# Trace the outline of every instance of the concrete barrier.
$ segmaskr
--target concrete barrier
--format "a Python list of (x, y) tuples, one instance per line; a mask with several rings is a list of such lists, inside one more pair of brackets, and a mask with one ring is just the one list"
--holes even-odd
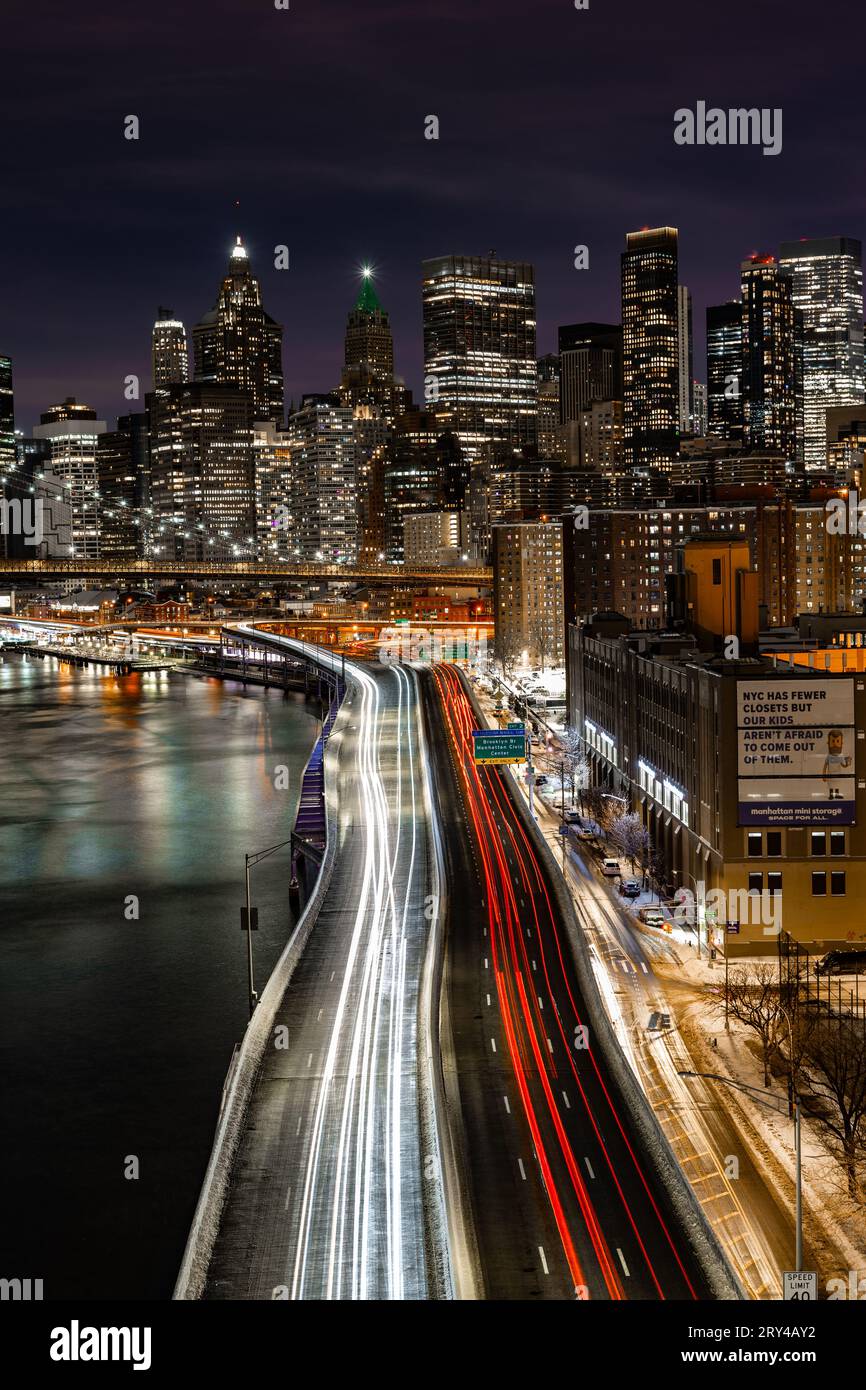
[(433, 877), (435, 914), (432, 918), (419, 993), (418, 1024), (418, 1090), (423, 1154), (434, 1159), (434, 1173), (423, 1187), (427, 1236), (428, 1265), (435, 1296), (441, 1299), (476, 1300), (482, 1296), (478, 1252), (458, 1161), (459, 1145), (452, 1131), (452, 1119), (446, 1096), (440, 1041), (441, 1000), (445, 944), (444, 925), (447, 913), (447, 887), (440, 830), (434, 807), (421, 681), (414, 669), (412, 673), (419, 704), (419, 748), (424, 771), (423, 784), (428, 815), (430, 861), (434, 869)]

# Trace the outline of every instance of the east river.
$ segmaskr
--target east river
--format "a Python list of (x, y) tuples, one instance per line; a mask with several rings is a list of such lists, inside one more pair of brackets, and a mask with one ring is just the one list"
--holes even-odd
[[(170, 1298), (211, 1145), (225, 1074), (247, 1018), (245, 938), (240, 927), (244, 855), (289, 838), (302, 774), (316, 731), (316, 709), (299, 697), (174, 673), (121, 678), (7, 653), (0, 660), (0, 1080), (2, 1087), (0, 1277), (43, 1279), (45, 1298)], [(253, 902), (260, 908), (254, 942), (259, 992), (290, 930), (288, 849), (254, 868)]]

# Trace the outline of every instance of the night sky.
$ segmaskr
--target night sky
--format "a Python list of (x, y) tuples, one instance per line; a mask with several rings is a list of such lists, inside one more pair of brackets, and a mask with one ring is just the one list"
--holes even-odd
[[(282, 12), (269, 0), (80, 0), (75, 4), (14, 2), (5, 6), (2, 70), (3, 142), (0, 351), (14, 356), (17, 426), (29, 432), (41, 409), (72, 393), (110, 420), (130, 409), (121, 389), (128, 372), (150, 385), (150, 331), (158, 304), (170, 305), (190, 327), (212, 305), (236, 230), (244, 234), (269, 312), (285, 325), (286, 398), (333, 387), (339, 377), (345, 316), (357, 292), (357, 267), (369, 260), (394, 329), (397, 370), (419, 394), (421, 379), (420, 261), (427, 255), (489, 251), (536, 264), (540, 352), (555, 350), (558, 323), (619, 317), (619, 258), (626, 230), (666, 223), (680, 229), (680, 276), (695, 300), (696, 375), (703, 380), (703, 309), (737, 293), (739, 260), (803, 235), (864, 235), (862, 0), (715, 0), (595, 0), (581, 13), (567, 0), (295, 0)], [(715, 106), (783, 107), (785, 148), (775, 159), (754, 148), (680, 148), (673, 141), (673, 111), (702, 99)], [(291, 270), (274, 271), (272, 247), (289, 245)], [(576, 243), (590, 246), (590, 270), (572, 268)], [(140, 141), (123, 139), (124, 116), (140, 117)], [(427, 114), (441, 119), (440, 141), (423, 139)]]

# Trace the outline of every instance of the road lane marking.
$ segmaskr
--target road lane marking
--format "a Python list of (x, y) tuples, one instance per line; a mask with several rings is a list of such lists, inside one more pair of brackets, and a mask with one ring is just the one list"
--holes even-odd
[(289, 1184), (286, 1195), (284, 1206), (284, 1210), (288, 1210), (292, 1188)]
[(506, 1110), (509, 1115), (511, 1112), (509, 1100), (507, 1094), (503, 1097)]
[(541, 996), (537, 996), (538, 998), (538, 1002), (541, 1009), (543, 1010), (544, 1006)]
[(523, 1181), (527, 1181), (527, 1176), (524, 1165), (522, 1159), (518, 1159), (518, 1165), (520, 1170), (521, 1176)]
[(330, 981), (333, 982), (333, 981), (335, 977), (335, 971), (331, 971)]
[(648, 974), (649, 973), (646, 965), (642, 960), (641, 962), (641, 966), (644, 972), (644, 973)]
[(564, 1090), (562, 1093), (566, 1108), (570, 1109), (571, 1108), (569, 1100), (567, 1094)]
[(621, 1249), (617, 1248), (617, 1253), (626, 1276), (630, 1278), (630, 1273)]
[(550, 1038), (547, 1036), (547, 1041), (549, 1050), (552, 1055), (553, 1053), (553, 1045)]
[(544, 1273), (548, 1276), (549, 1271), (543, 1247), (539, 1246), (538, 1248)]
[(497, 1051), (495, 1040), (495, 1039), (491, 1038), (491, 1043), (492, 1049), (494, 1053)]
[(488, 958), (484, 957), (484, 967), (486, 971), (489, 968), (488, 963)]
[(318, 1012), (317, 1019), (317, 1021), (320, 1021), (322, 1016), (323, 1010), (321, 1007)]
[(490, 993), (486, 994), (486, 1001), (489, 1008), (491, 1005), (491, 998)]
[(533, 958), (532, 963), (532, 965), (533, 971), (537, 971), (537, 964), (535, 960)]
[(585, 1157), (584, 1161), (590, 1177), (591, 1179), (595, 1179), (595, 1175), (592, 1166), (588, 1157)]
[(302, 1117), (299, 1117), (297, 1126), (296, 1131), (296, 1137), (300, 1134), (301, 1125), (302, 1121)]
[(313, 1055), (312, 1051), (309, 1055), (308, 1060), (308, 1069), (310, 1068), (312, 1063), (314, 1053)]

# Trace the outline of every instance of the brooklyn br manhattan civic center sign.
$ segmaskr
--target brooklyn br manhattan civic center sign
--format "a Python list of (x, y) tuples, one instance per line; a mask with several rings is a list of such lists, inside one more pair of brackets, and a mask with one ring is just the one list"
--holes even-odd
[(818, 679), (737, 681), (739, 825), (853, 825), (855, 812), (855, 746), (853, 677), (830, 679)]

